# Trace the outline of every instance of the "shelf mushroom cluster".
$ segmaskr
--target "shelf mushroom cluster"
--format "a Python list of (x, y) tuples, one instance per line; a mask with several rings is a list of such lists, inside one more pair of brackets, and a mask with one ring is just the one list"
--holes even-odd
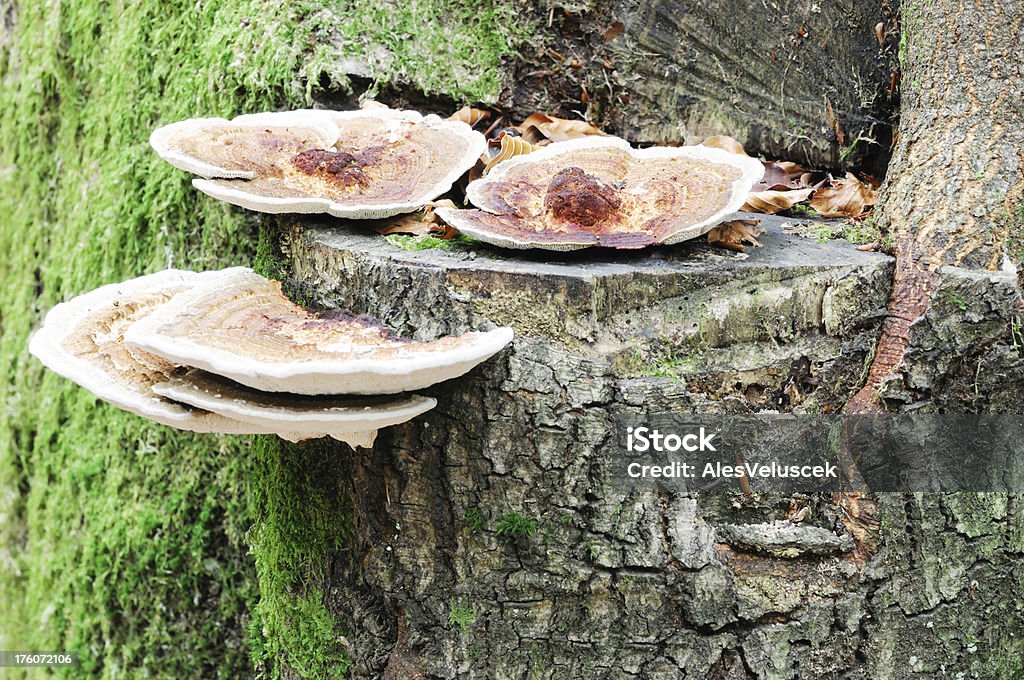
[(435, 399), (408, 393), (463, 374), (501, 350), (512, 339), (512, 329), (500, 328), (425, 341), (396, 338), (372, 319), (312, 314), (288, 300), (277, 284), (244, 267), (197, 273), (173, 269), (102, 287), (54, 307), (30, 341), (29, 350), (48, 367), (116, 406), (157, 422), (190, 431), (236, 434), (277, 434), (293, 442), (327, 435), (355, 446), (372, 446), (377, 429), (406, 421), (435, 407)]
[[(483, 155), (487, 145), (483, 136), (462, 122), (384, 108), (344, 112), (312, 110), (245, 115), (232, 119), (189, 119), (160, 128), (151, 135), (151, 144), (161, 157), (177, 167), (203, 176), (192, 184), (209, 195), (240, 206), (269, 213), (326, 213), (343, 218), (380, 218), (417, 210), (443, 193)], [(595, 246), (626, 249), (676, 243), (703, 235), (741, 208), (752, 185), (763, 175), (763, 165), (756, 159), (706, 146), (633, 148), (625, 139), (609, 136), (590, 136), (558, 142), (495, 164), (488, 174), (470, 183), (465, 196), (476, 209), (436, 208), (435, 215), (465, 234), (500, 247), (572, 250)]]

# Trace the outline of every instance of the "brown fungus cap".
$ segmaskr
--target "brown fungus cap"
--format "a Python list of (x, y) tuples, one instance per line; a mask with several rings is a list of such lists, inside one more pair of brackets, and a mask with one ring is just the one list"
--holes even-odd
[(314, 315), (286, 299), (277, 283), (244, 268), (232, 268), (215, 285), (199, 286), (175, 296), (158, 310), (129, 328), (124, 335), (126, 343), (175, 363), (196, 367), (260, 390), (312, 395), (327, 394), (391, 394), (418, 389), (459, 376), (499, 351), (513, 339), (510, 327), (422, 342), (397, 338), (376, 323), (351, 317), (333, 318)]
[(354, 446), (371, 447), (378, 429), (405, 422), (433, 408), (437, 403), (435, 399), (418, 395), (382, 396), (375, 397), (313, 396), (258, 391), (201, 370), (192, 369), (154, 387), (154, 391), (162, 396), (233, 419), (278, 432), (286, 439), (318, 438), (326, 435)]
[(755, 159), (705, 147), (655, 147), (635, 150), (623, 139), (602, 136), (556, 143), (497, 165), (487, 176), (472, 182), (467, 189), (467, 199), (479, 209), (437, 208), (436, 213), (452, 226), (477, 239), (504, 247), (571, 250), (592, 246), (633, 249), (661, 243), (672, 244), (702, 235), (741, 207), (751, 186), (763, 173), (763, 166)]
[[(29, 351), (51, 370), (75, 382), (109, 403), (159, 423), (190, 431), (238, 434), (276, 434), (277, 429), (255, 425), (176, 403), (154, 393), (153, 387), (172, 378), (176, 370), (175, 365), (161, 358), (125, 345), (121, 340), (125, 329), (201, 279), (216, 278), (219, 272), (208, 275), (176, 270), (165, 271), (102, 287), (56, 306), (47, 314), (42, 327), (31, 337)], [(289, 430), (284, 436), (294, 437)]]
[(231, 119), (195, 119), (175, 123), (156, 130), (149, 141), (159, 155), (173, 165), (203, 176), (192, 183), (201, 191), (226, 202), (268, 213), (326, 213), (339, 217), (355, 219), (380, 218), (417, 210), (449, 189), (460, 176), (474, 165), (487, 146), (484, 137), (463, 122), (442, 120), (436, 116), (382, 108), (343, 112), (312, 110), (254, 114)]

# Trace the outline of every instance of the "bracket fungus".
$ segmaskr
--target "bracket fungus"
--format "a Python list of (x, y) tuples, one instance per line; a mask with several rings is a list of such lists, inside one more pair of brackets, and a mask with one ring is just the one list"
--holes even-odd
[[(502, 348), (512, 338), (510, 329), (465, 335), (427, 343), (396, 340), (366, 320), (320, 320), (292, 304), (281, 294), (279, 284), (260, 277), (249, 269), (242, 267), (198, 273), (172, 269), (101, 287), (52, 308), (31, 340), (28, 348), (44, 365), (116, 406), (159, 423), (194, 432), (237, 434), (276, 434), (293, 442), (327, 435), (354, 446), (371, 447), (378, 429), (405, 422), (435, 407), (436, 399), (413, 394), (397, 396), (349, 396), (377, 392), (397, 393), (405, 390), (406, 369), (412, 368), (417, 385), (423, 386), (458, 375)], [(349, 337), (354, 358), (367, 349), (373, 354), (370, 364), (398, 356), (397, 384), (382, 388), (380, 371), (364, 384), (365, 375), (343, 375), (340, 384), (315, 382), (319, 396), (263, 392), (205, 372), (186, 362), (156, 354), (129, 340), (156, 317), (158, 329), (169, 314), (173, 329), (213, 320), (214, 336), (239, 348), (272, 347), (269, 358), (273, 364), (278, 350), (293, 360), (309, 347), (287, 344), (301, 337), (314, 343), (321, 333), (333, 351)], [(218, 304), (218, 291), (223, 291), (239, 305)], [(195, 305), (212, 305), (204, 314), (195, 312)], [(372, 352), (376, 344), (384, 347), (384, 355)], [(430, 363), (440, 356), (443, 360), (439, 368)], [(295, 333), (281, 335), (279, 325)], [(411, 359), (401, 350), (412, 348)]]
[(198, 285), (177, 295), (124, 333), (125, 342), (173, 363), (197, 367), (258, 390), (310, 395), (333, 394), (391, 394), (419, 389), (463, 374), (504, 348), (514, 336), (510, 327), (445, 337), (425, 342), (396, 338), (385, 329), (364, 318), (317, 316), (292, 303), (282, 292), (279, 284), (242, 267), (224, 270), (226, 276), (209, 285)]
[(51, 370), (73, 381), (109, 403), (159, 423), (190, 431), (238, 434), (269, 434), (277, 431), (182, 405), (159, 396), (152, 389), (154, 385), (168, 380), (176, 370), (176, 366), (158, 357), (127, 347), (121, 339), (125, 329), (179, 292), (186, 290), (202, 275), (187, 271), (167, 270), (121, 283), (107, 285), (58, 305), (48, 312), (42, 326), (31, 338), (28, 350)]
[(414, 211), (444, 193), (475, 163), (487, 147), (483, 135), (462, 122), (385, 108), (373, 108), (356, 111), (301, 110), (244, 115), (228, 120), (218, 118), (190, 119), (159, 128), (151, 135), (150, 144), (170, 164), (202, 176), (192, 184), (208, 195), (239, 206), (268, 213), (325, 213), (348, 219), (376, 219)]
[(290, 435), (280, 434), (283, 438), (292, 440), (321, 437), (327, 435), (355, 446), (371, 447), (378, 429), (405, 422), (433, 408), (437, 403), (435, 399), (418, 395), (405, 395), (398, 397), (305, 396), (292, 394), (260, 392), (194, 368), (186, 373), (154, 386), (152, 390), (161, 396), (233, 419), (277, 432), (289, 431)]
[(488, 175), (469, 184), (466, 197), (477, 209), (437, 208), (436, 213), (452, 226), (474, 238), (502, 247), (571, 250), (594, 246), (634, 249), (656, 244), (673, 244), (702, 235), (741, 207), (751, 186), (762, 176), (763, 167), (759, 160), (707, 147), (654, 147), (634, 150), (626, 140), (613, 137), (589, 137), (554, 143), (530, 154), (515, 157), (496, 166)]

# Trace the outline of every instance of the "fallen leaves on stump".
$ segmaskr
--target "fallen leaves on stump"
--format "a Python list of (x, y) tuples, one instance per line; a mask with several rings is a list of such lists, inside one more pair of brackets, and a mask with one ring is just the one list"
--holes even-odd
[(795, 205), (808, 199), (814, 191), (813, 186), (805, 189), (795, 190), (775, 190), (752, 192), (748, 194), (746, 203), (741, 207), (742, 211), (771, 214), (790, 209)]
[(499, 149), (497, 153), (488, 160), (482, 174), (485, 175), (496, 165), (515, 156), (531, 153), (542, 147), (536, 145), (530, 144), (520, 136), (509, 134), (504, 132), (491, 141), (499, 140)]
[(762, 161), (765, 169), (761, 179), (752, 187), (752, 191), (762, 191), (769, 190), (782, 191), (807, 188), (812, 174), (806, 172), (803, 167), (796, 163), (788, 161)]
[(730, 136), (724, 135), (718, 135), (707, 138), (700, 144), (712, 148), (724, 150), (728, 152), (746, 156), (748, 155), (740, 142)]
[(825, 217), (847, 217), (851, 218), (860, 217), (866, 214), (868, 208), (876, 204), (877, 198), (877, 187), (868, 182), (864, 181), (848, 172), (844, 178), (832, 179), (830, 187), (819, 189), (810, 203), (811, 207)]
[[(813, 175), (797, 163), (788, 161), (762, 161), (765, 169), (763, 176), (752, 188), (741, 210), (766, 214), (773, 214), (788, 209), (808, 199), (816, 188), (808, 185)], [(748, 155), (740, 142), (728, 135), (717, 135), (703, 141), (702, 145), (742, 155)]]
[(428, 203), (422, 211), (402, 215), (390, 220), (375, 231), (382, 235), (401, 234), (418, 235), (416, 236), (429, 235), (441, 239), (451, 239), (458, 231), (444, 222), (434, 212), (435, 207), (457, 207), (454, 202), (448, 199), (443, 199), (435, 202)]
[(537, 142), (530, 128), (534, 128), (543, 138), (553, 142), (562, 141), (593, 135), (603, 136), (607, 134), (587, 121), (563, 119), (549, 116), (539, 113), (533, 113), (515, 128), (528, 140)]
[(465, 106), (447, 118), (448, 120), (455, 121), (459, 121), (467, 124), (473, 126), (478, 122), (487, 119), (491, 115), (489, 111), (473, 108)]
[(741, 252), (745, 250), (745, 244), (755, 247), (761, 246), (757, 239), (763, 232), (758, 219), (742, 219), (722, 223), (708, 232), (708, 243)]

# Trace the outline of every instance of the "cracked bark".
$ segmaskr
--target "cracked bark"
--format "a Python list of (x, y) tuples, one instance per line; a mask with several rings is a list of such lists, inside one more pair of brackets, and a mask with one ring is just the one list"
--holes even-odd
[[(908, 497), (889, 493), (875, 501), (844, 497), (743, 497), (738, 486), (700, 495), (629, 491), (613, 481), (623, 431), (660, 413), (747, 412), (782, 402), (787, 410), (839, 407), (850, 397), (882, 318), (893, 270), (889, 258), (785, 235), (770, 218), (763, 248), (739, 256), (692, 244), (635, 255), (511, 256), (485, 247), (406, 253), (351, 225), (287, 222), (281, 240), (297, 287), (321, 304), (377, 314), (398, 331), (430, 336), (500, 323), (516, 326), (514, 346), (466, 377), (429, 390), (440, 406), (416, 422), (383, 431), (373, 452), (336, 447), (347, 468), (342, 480), (356, 523), (349, 548), (324, 559), (331, 565), (321, 586), (353, 661), (353, 678), (654, 678), (925, 678), (947, 671), (1000, 679), (1020, 670), (1024, 623), (1012, 597), (1024, 580), (1024, 506), (1016, 496)], [(987, 311), (971, 329), (1001, 328), (1006, 297), (994, 293), (990, 282), (967, 277), (956, 283)], [(1013, 351), (1003, 347), (998, 371), (980, 375), (983, 389), (1023, 370)], [(513, 512), (537, 523), (533, 537), (498, 532), (499, 521)], [(948, 354), (964, 339), (935, 320), (935, 351)], [(684, 348), (691, 363), (673, 363), (674, 375), (658, 375), (654, 362)], [(803, 524), (779, 528), (792, 502), (808, 507)], [(473, 611), (465, 631), (449, 620), (453, 604)], [(472, 510), (480, 511), (483, 523), (466, 521)]]
[(846, 407), (852, 413), (884, 410), (883, 384), (905, 382), (901, 374), (913, 344), (914, 328), (925, 316), (939, 290), (945, 268), (994, 271), (1004, 265), (1012, 240), (1019, 242), (1019, 232), (1024, 226), (1024, 108), (1019, 93), (1024, 77), (1018, 49), (1024, 42), (1024, 10), (1015, 2), (930, 0), (904, 8), (905, 62), (902, 77), (903, 100), (898, 143), (883, 190), (876, 219), (895, 241), (897, 265), (889, 311), (866, 383)]
[[(613, 453), (623, 430), (658, 413), (874, 408), (879, 394), (893, 407), (1018, 412), (1024, 364), (1010, 337), (1018, 295), (1015, 277), (999, 270), (1013, 220), (1020, 221), (1022, 131), (1019, 64), (1011, 52), (1022, 43), (1018, 5), (930, 0), (907, 9), (908, 37), (901, 136), (878, 217), (896, 237), (897, 266), (848, 251), (829, 261), (772, 232), (748, 259), (710, 254), (691, 244), (638, 257), (504, 255), (485, 248), (447, 253), (405, 253), (346, 227), (287, 222), (282, 240), (296, 284), (324, 305), (374, 313), (395, 329), (428, 337), (496, 323), (516, 326), (515, 346), (463, 379), (432, 389), (440, 407), (417, 422), (383, 431), (373, 452), (347, 451), (345, 485), (356, 522), (349, 549), (324, 558), (331, 566), (322, 586), (353, 661), (353, 678), (931, 678), (946, 673), (990, 679), (1024, 676), (1024, 619), (1013, 595), (1024, 587), (1024, 501), (1006, 494), (746, 497), (735, 488), (705, 495), (626, 492), (611, 482)], [(604, 108), (612, 130), (655, 142), (673, 139), (651, 116), (688, 121), (675, 135), (700, 134), (708, 121), (764, 152), (778, 154), (785, 131), (773, 124), (760, 131), (744, 106), (716, 119), (716, 94), (678, 100), (669, 81), (612, 82), (607, 97), (586, 79), (519, 72), (520, 89), (507, 92), (509, 108), (553, 110), (583, 82)], [(665, 7), (624, 2), (556, 20), (583, 57), (583, 73), (601, 77), (601, 58), (646, 44), (663, 46), (639, 71), (675, 66), (685, 80), (685, 50), (700, 42), (703, 5), (679, 20), (661, 21)], [(785, 541), (766, 538), (794, 502), (808, 508), (804, 522), (816, 532), (785, 532)], [(817, 3), (793, 2), (787, 8), (765, 35), (784, 38)], [(498, 533), (498, 522), (512, 512), (538, 523), (534, 537)], [(624, 33), (606, 45), (572, 38), (577, 27), (592, 36), (624, 16)], [(838, 139), (800, 151), (819, 165), (839, 157)], [(874, 41), (866, 2), (825, 8), (849, 12)], [(823, 106), (801, 108), (801, 121), (829, 130)], [(464, 631), (448, 620), (454, 603), (474, 612)], [(752, 90), (766, 76), (748, 69), (735, 84)], [(841, 121), (872, 110), (840, 105)], [(880, 334), (863, 392), (861, 373)], [(819, 532), (835, 537), (822, 550)], [(813, 82), (793, 66), (798, 82)], [(465, 520), (476, 509), (483, 523)]]

